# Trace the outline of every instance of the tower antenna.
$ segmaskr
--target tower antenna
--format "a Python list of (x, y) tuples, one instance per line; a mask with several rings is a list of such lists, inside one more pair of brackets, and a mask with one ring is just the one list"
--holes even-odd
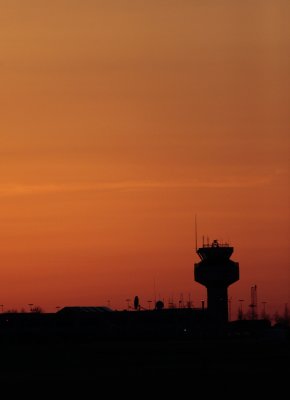
[(197, 253), (197, 216), (195, 213), (195, 249)]

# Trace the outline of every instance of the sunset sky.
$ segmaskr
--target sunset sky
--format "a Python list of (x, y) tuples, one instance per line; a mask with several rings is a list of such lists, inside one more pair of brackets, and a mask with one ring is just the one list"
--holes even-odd
[(145, 308), (154, 297), (190, 300), (198, 307), (206, 295), (205, 289), (193, 280), (193, 266), (198, 260), (195, 250), (195, 214), (197, 218), (199, 246), (203, 236), (230, 242), (235, 249), (232, 259), (240, 263), (240, 281), (229, 288), (234, 313), (241, 298), (246, 308), (250, 301), (250, 286), (257, 284), (259, 308), (264, 300), (268, 311), (282, 310), (289, 303), (289, 241), (290, 237), (289, 204), (290, 53), (289, 0), (240, 1), (218, 0), (0, 0), (0, 228), (0, 302), (5, 309), (27, 309), (30, 302), (50, 312), (67, 305), (109, 305), (115, 309), (127, 308), (126, 300), (138, 295)]

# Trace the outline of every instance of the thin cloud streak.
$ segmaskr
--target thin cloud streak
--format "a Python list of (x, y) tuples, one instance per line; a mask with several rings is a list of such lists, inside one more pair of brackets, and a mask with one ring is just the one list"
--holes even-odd
[(239, 180), (209, 181), (203, 181), (195, 180), (179, 182), (173, 181), (169, 182), (155, 181), (138, 181), (105, 182), (87, 183), (57, 184), (4, 184), (0, 185), (0, 197), (9, 196), (34, 195), (41, 194), (74, 192), (97, 191), (142, 191), (160, 189), (186, 189), (205, 188), (205, 189), (240, 188), (259, 187), (267, 185), (272, 181), (272, 177), (263, 177), (258, 178)]

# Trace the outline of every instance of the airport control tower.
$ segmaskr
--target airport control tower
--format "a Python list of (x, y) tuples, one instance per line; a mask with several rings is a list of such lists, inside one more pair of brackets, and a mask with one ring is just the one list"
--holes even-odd
[(210, 320), (218, 323), (224, 323), (228, 321), (228, 296), (227, 292), (228, 286), (239, 280), (239, 264), (231, 260), (230, 259), (234, 249), (227, 244), (220, 244), (216, 239), (210, 244), (208, 243), (197, 249), (196, 251), (201, 260), (201, 261), (194, 264), (194, 275), (195, 281), (207, 287), (207, 307)]

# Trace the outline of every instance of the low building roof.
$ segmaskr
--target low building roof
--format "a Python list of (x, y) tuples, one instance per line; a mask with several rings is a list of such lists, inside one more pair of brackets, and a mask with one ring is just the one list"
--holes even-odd
[(112, 311), (109, 307), (103, 306), (68, 306), (64, 307), (57, 312), (59, 314), (80, 314), (97, 313), (112, 312)]

